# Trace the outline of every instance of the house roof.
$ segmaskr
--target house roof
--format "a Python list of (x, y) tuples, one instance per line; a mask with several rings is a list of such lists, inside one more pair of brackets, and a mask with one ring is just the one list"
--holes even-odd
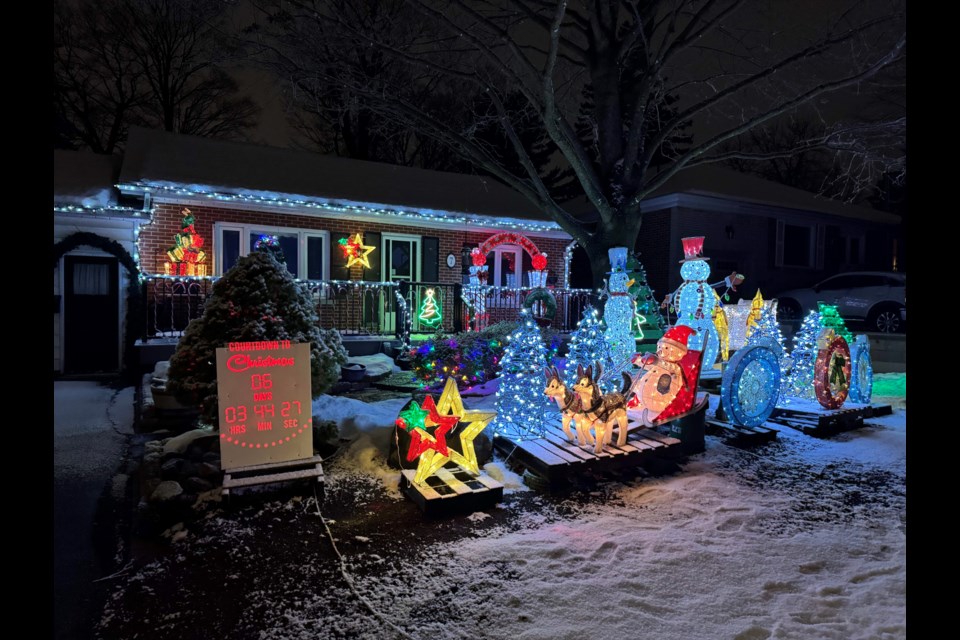
[(131, 127), (119, 180), (120, 184), (150, 184), (224, 193), (251, 193), (326, 199), (330, 201), (515, 218), (522, 220), (546, 221), (545, 217), (526, 198), (491, 178), (479, 176), (433, 171), (325, 155), (306, 151), (211, 139)]
[[(648, 206), (656, 204), (658, 198), (680, 194), (717, 198), (726, 201), (797, 210), (894, 225), (902, 220), (899, 216), (867, 207), (845, 203), (755, 176), (714, 165), (702, 165), (690, 169), (682, 170), (670, 178), (667, 182), (643, 200)], [(583, 219), (596, 218), (596, 210), (584, 195), (564, 204), (568, 211)]]
[(650, 198), (677, 193), (720, 197), (738, 201), (821, 213), (882, 223), (898, 223), (902, 220), (896, 215), (866, 207), (845, 203), (800, 189), (715, 165), (703, 165), (682, 171), (672, 177), (662, 186), (651, 194)]
[(119, 172), (121, 157), (80, 151), (64, 150), (54, 150), (54, 192), (53, 199), (55, 207), (77, 207), (91, 209), (116, 207), (118, 194), (114, 186)]

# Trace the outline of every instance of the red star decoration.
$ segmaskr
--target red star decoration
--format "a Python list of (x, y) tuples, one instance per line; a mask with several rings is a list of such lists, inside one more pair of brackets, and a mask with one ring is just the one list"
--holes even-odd
[(446, 442), (446, 436), (459, 422), (461, 416), (449, 415), (439, 415), (434, 399), (428, 395), (420, 407), (430, 412), (426, 419), (436, 424), (436, 428), (432, 434), (433, 440), (421, 437), (422, 432), (418, 427), (411, 432), (411, 441), (407, 455), (407, 461), (412, 461), (416, 459), (425, 451), (434, 450), (444, 456), (448, 456), (449, 452)]

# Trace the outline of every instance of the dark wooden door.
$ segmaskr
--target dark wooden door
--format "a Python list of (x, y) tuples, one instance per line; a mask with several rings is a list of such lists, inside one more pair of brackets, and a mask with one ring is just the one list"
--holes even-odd
[(119, 315), (118, 262), (113, 258), (66, 256), (64, 260), (65, 272), (64, 291), (64, 373), (83, 373), (110, 372), (118, 370)]

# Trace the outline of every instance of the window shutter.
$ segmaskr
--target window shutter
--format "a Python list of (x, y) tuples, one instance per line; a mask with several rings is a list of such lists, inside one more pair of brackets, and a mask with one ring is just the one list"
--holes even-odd
[(350, 233), (331, 233), (330, 240), (330, 277), (334, 280), (349, 280), (349, 270), (346, 266), (346, 259), (345, 259), (339, 243), (340, 239), (352, 237)]
[(382, 280), (382, 245), (380, 232), (365, 232), (363, 235), (364, 245), (377, 247), (368, 256), (371, 267), (363, 269), (363, 279), (367, 281), (373, 281), (378, 282)]
[(774, 250), (773, 252), (774, 262), (773, 266), (778, 267), (782, 267), (784, 262), (784, 247), (785, 225), (784, 220), (775, 220), (774, 241)]
[(824, 257), (825, 233), (826, 225), (818, 224), (815, 230), (816, 234), (815, 245), (815, 269), (824, 269)]
[(439, 282), (439, 238), (433, 237), (422, 237), (422, 255), (421, 259), (422, 267), (422, 282)]

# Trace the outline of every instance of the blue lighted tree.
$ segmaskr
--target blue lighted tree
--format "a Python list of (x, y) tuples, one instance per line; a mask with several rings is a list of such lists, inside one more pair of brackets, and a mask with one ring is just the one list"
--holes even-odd
[(522, 309), (520, 313), (520, 326), (510, 335), (501, 363), (501, 370), (496, 398), (496, 409), (497, 415), (492, 424), (495, 433), (505, 436), (515, 441), (543, 437), (543, 420), (549, 408), (549, 399), (544, 393), (544, 384), (543, 372), (547, 365), (546, 349), (539, 328), (532, 318), (529, 309)]
[(818, 311), (811, 310), (804, 319), (802, 325), (793, 338), (793, 347), (790, 355), (792, 365), (784, 383), (783, 395), (790, 397), (812, 400), (816, 399), (814, 387), (814, 366), (818, 352), (817, 341), (821, 328), (820, 315)]
[[(587, 367), (598, 361), (602, 363), (604, 371), (612, 370), (614, 366), (609, 342), (605, 338), (603, 324), (597, 311), (592, 305), (587, 305), (575, 330), (571, 335), (566, 360), (565, 373), (564, 377), (568, 386), (572, 386), (577, 380), (577, 366)], [(605, 377), (599, 384), (604, 393), (612, 390), (611, 377)]]

